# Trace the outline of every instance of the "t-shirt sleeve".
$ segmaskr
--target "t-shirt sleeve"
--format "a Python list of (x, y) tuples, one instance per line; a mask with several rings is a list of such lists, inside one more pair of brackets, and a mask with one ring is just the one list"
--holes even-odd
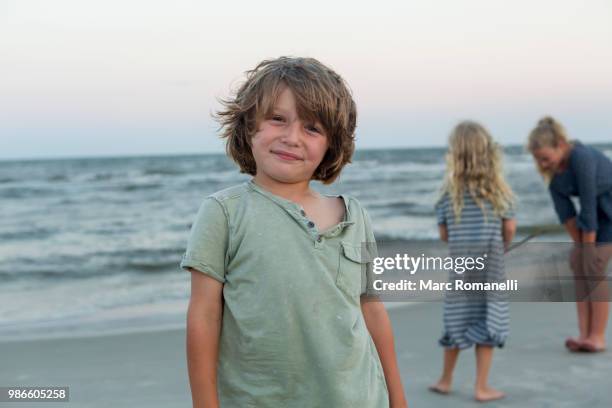
[(503, 219), (514, 219), (516, 216), (516, 206), (513, 202), (513, 204), (509, 205), (507, 209), (504, 209), (506, 210), (502, 212), (501, 217)]
[(366, 265), (365, 272), (366, 276), (365, 285), (362, 289), (361, 294), (364, 295), (373, 295), (373, 282), (375, 278), (373, 271), (373, 265), (374, 259), (378, 257), (378, 248), (372, 225), (372, 223), (369, 215), (365, 208), (362, 208), (365, 230), (366, 242), (362, 244), (362, 251), (366, 251), (366, 254), (362, 254), (362, 258), (366, 256), (368, 261)]
[(438, 201), (435, 206), (435, 212), (438, 226), (439, 225), (447, 224), (446, 211), (448, 203), (448, 196), (446, 193), (445, 195), (441, 197)]
[(572, 165), (575, 174), (580, 206), (580, 211), (577, 220), (577, 224), (580, 229), (584, 231), (596, 231), (598, 227), (597, 216), (597, 188), (596, 159), (584, 148), (580, 148), (576, 147), (577, 150), (573, 156)]
[(567, 220), (576, 216), (576, 211), (574, 205), (571, 200), (570, 197), (556, 190), (552, 184), (549, 187), (549, 192), (553, 201), (554, 207), (559, 219), (560, 223), (564, 224)]
[(200, 206), (194, 223), (191, 228), (186, 249), (180, 263), (180, 267), (185, 270), (192, 268), (213, 278), (222, 283), (225, 283), (225, 269), (229, 234), (228, 221), (224, 210), (220, 202), (212, 197), (207, 197)]

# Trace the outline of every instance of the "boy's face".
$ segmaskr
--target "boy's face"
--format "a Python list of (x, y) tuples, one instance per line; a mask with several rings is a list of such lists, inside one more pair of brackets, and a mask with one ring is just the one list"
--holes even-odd
[(263, 118), (259, 124), (258, 130), (251, 140), (252, 153), (256, 163), (257, 171), (256, 178), (283, 183), (294, 183), (310, 181), (314, 172), (321, 162), (328, 148), (328, 140), (324, 130), (320, 123), (311, 123), (302, 121), (298, 116), (294, 93), (286, 86), (279, 95), (270, 115)]

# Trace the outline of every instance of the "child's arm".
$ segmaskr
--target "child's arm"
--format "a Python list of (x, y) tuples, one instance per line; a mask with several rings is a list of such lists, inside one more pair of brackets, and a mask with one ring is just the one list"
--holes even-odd
[(382, 365), (387, 386), (389, 393), (390, 408), (407, 408), (407, 404), (401, 380), (396, 358), (392, 328), (389, 318), (383, 303), (377, 300), (366, 300), (364, 296), (361, 299), (361, 307), (365, 322), (376, 347)]
[(446, 192), (443, 197), (436, 203), (435, 208), (435, 213), (437, 221), (440, 239), (444, 242), (448, 242), (448, 234), (447, 221), (446, 210), (449, 203), (449, 197)]
[(507, 249), (511, 244), (515, 234), (516, 230), (516, 223), (515, 219), (511, 218), (512, 219), (502, 219), (502, 236), (504, 243), (504, 247)]
[(448, 242), (448, 230), (446, 224), (439, 224), (438, 227), (439, 227), (439, 231), (440, 239), (445, 242)]
[(190, 268), (191, 276), (191, 295), (187, 315), (187, 334), (186, 341), (188, 370), (193, 404), (193, 408), (218, 408), (219, 404), (217, 392), (217, 375), (216, 370), (218, 358), (218, 348), (221, 325), (223, 305), (222, 300), (222, 283), (196, 270)]

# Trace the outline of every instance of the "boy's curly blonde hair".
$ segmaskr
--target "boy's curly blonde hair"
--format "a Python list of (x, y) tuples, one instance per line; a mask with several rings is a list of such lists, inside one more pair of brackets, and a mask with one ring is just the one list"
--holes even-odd
[(313, 58), (281, 57), (271, 60), (264, 60), (253, 69), (246, 72), (246, 80), (238, 89), (232, 97), (220, 101), (225, 108), (214, 114), (221, 126), (221, 137), (226, 139), (226, 152), (239, 166), (242, 173), (256, 175), (256, 165), (251, 149), (251, 139), (256, 132), (261, 121), (270, 114), (279, 95), (285, 87), (289, 87), (295, 96), (299, 118), (305, 121), (320, 122), (328, 138), (328, 149), (322, 161), (311, 178), (327, 184), (332, 183), (338, 176), (345, 165), (350, 162), (354, 149), (356, 121), (356, 106), (349, 88), (343, 79), (332, 70)]

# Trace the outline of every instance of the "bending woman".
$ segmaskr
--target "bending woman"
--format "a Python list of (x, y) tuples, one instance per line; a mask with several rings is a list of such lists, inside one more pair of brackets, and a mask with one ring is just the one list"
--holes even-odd
[[(576, 277), (577, 291), (577, 308), (579, 328), (579, 337), (566, 339), (566, 347), (573, 351), (601, 351), (605, 349), (605, 334), (609, 310), (607, 282), (605, 278), (606, 268), (612, 244), (612, 161), (597, 149), (584, 145), (576, 140), (570, 141), (562, 125), (551, 117), (543, 117), (529, 135), (528, 148), (536, 162), (540, 172), (549, 184), (549, 190), (557, 215), (571, 237), (576, 244), (570, 258), (570, 263)], [(580, 206), (578, 215), (570, 197), (577, 196)], [(579, 295), (581, 284), (590, 295), (586, 299)], [(592, 283), (596, 285), (595, 289), (584, 286)], [(605, 246), (598, 243), (610, 243)]]

